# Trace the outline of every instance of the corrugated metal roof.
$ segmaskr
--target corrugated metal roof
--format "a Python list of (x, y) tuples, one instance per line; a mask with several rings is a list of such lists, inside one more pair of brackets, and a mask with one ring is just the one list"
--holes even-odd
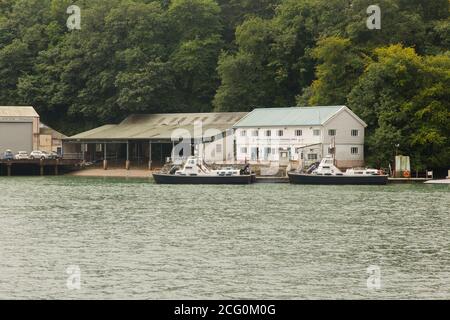
[(35, 110), (32, 106), (0, 106), (0, 117), (39, 117), (38, 113)]
[(40, 125), (40, 134), (43, 135), (50, 135), (55, 139), (62, 139), (67, 137), (67, 136), (61, 133), (46, 125), (41, 122)]
[(316, 106), (314, 107), (302, 107), (280, 108), (264, 108), (256, 109), (250, 113), (234, 125), (234, 127), (258, 127), (271, 126), (275, 127), (284, 126), (297, 126), (320, 125), (324, 124), (329, 119), (346, 106)]
[[(67, 140), (113, 140), (144, 139), (151, 139), (155, 140), (162, 139), (171, 139), (174, 132), (178, 129), (180, 133), (189, 133), (191, 137), (195, 138), (204, 137), (210, 137), (218, 133), (210, 133), (213, 129), (222, 132), (232, 128), (234, 124), (244, 117), (248, 113), (240, 112), (232, 113), (191, 113), (175, 114), (131, 115), (118, 125), (107, 125), (72, 136)], [(202, 121), (202, 130), (197, 130), (194, 135), (194, 123)]]

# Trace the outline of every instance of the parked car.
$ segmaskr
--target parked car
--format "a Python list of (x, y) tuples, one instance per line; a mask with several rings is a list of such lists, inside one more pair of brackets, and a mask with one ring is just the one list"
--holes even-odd
[(14, 160), (14, 155), (11, 150), (7, 149), (9, 150), (7, 150), (3, 153), (2, 158), (4, 160)]
[(18, 160), (24, 160), (29, 159), (28, 154), (26, 151), (20, 151), (15, 155), (15, 159)]
[(62, 159), (62, 155), (54, 151), (52, 151), (50, 155), (51, 157), (51, 159)]
[(30, 154), (29, 159), (33, 160), (36, 159), (44, 160), (47, 159), (51, 159), (51, 155), (47, 152), (45, 151), (41, 151), (35, 150), (37, 151), (32, 151)]

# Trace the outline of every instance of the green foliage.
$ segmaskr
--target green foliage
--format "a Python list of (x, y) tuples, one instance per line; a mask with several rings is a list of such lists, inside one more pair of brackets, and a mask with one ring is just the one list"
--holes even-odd
[(396, 144), (400, 145), (399, 151), (412, 156), (414, 167), (421, 169), (428, 167), (443, 167), (450, 162), (450, 64), (450, 55), (446, 54), (434, 56), (419, 57), (413, 48), (404, 48), (400, 45), (394, 45), (375, 50), (376, 58), (369, 62), (364, 73), (359, 79), (349, 96), (349, 106), (369, 124), (367, 145), (370, 157), (369, 161), (375, 164), (386, 165), (392, 159)]
[(319, 40), (316, 48), (313, 49), (312, 56), (321, 63), (316, 67), (316, 74), (317, 78), (312, 84), (312, 94), (309, 98), (309, 105), (345, 105), (347, 97), (363, 70), (363, 59), (351, 43), (349, 39), (344, 39), (337, 37), (330, 37)]
[[(347, 104), (370, 125), (367, 130), (368, 161), (384, 166), (393, 156), (393, 145), (401, 143), (400, 151), (411, 155), (417, 167), (433, 166), (444, 167), (449, 164), (449, 83), (450, 17), (448, 0), (380, 0), (376, 2), (382, 9), (382, 30), (370, 30), (366, 27), (367, 7), (375, 3), (370, 0), (0, 0), (0, 105), (32, 104), (36, 107), (43, 121), (69, 135), (108, 122), (119, 121), (130, 113), (167, 112), (248, 111), (255, 107), (284, 107), (296, 104)], [(73, 4), (80, 5), (82, 12), (81, 30), (69, 31), (66, 26), (67, 7)]]

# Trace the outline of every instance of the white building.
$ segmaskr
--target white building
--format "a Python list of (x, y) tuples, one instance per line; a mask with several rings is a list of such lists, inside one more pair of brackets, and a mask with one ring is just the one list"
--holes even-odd
[(256, 109), (234, 125), (236, 144), (236, 157), (239, 162), (261, 163), (299, 161), (300, 164), (305, 165), (315, 162), (320, 161), (323, 156), (334, 153), (337, 166), (344, 168), (364, 165), (364, 137), (367, 124), (345, 106), (322, 106), (320, 107), (269, 108), (263, 109)]

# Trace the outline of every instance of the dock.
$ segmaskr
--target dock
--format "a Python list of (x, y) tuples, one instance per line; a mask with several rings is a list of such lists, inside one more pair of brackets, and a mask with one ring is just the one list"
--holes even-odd
[(256, 183), (267, 183), (274, 184), (285, 183), (289, 183), (289, 178), (287, 177), (266, 176), (257, 176), (256, 179)]
[(388, 181), (389, 184), (398, 184), (417, 183), (424, 183), (433, 179), (423, 178), (389, 178)]
[(21, 175), (25, 174), (28, 175), (59, 175), (63, 171), (70, 171), (76, 167), (81, 165), (81, 161), (73, 159), (48, 159), (44, 160), (34, 159), (35, 160), (27, 159), (22, 160), (0, 160), (0, 176), (4, 176)]

